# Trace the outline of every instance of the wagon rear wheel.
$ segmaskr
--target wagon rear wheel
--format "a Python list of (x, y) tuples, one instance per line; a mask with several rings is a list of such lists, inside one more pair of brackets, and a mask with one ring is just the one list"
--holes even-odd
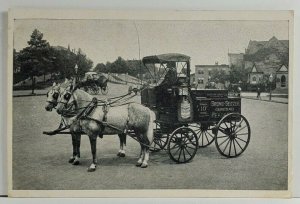
[(208, 124), (200, 124), (194, 123), (196, 124), (190, 124), (189, 127), (197, 134), (198, 138), (199, 147), (201, 148), (206, 147), (211, 144), (214, 140), (215, 138), (213, 133), (212, 132), (212, 126), (211, 126)]
[(198, 145), (198, 139), (196, 133), (191, 129), (186, 127), (183, 127), (179, 128), (174, 131), (169, 139), (168, 146), (168, 153), (171, 159), (176, 162), (179, 163), (185, 163), (191, 161), (194, 157), (197, 151)]
[(215, 132), (216, 138), (215, 143), (218, 150), (221, 155), (231, 158), (236, 157), (240, 155), (244, 152), (248, 145), (250, 141), (251, 130), (250, 127), (249, 123), (246, 118), (242, 115), (237, 113), (232, 113), (223, 117), (215, 127)]

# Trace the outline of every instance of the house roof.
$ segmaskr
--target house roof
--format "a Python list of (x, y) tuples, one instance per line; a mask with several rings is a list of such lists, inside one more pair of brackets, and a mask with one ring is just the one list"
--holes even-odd
[[(261, 69), (261, 68), (254, 64), (251, 70), (251, 73), (264, 73)], [(253, 72), (254, 68), (256, 69), (256, 72)]]
[(288, 70), (288, 66), (287, 66), (283, 64), (284, 65), (279, 66), (277, 70), (275, 71), (278, 72), (287, 72), (285, 71), (279, 71), (281, 70), (283, 66)]
[(246, 50), (246, 54), (252, 54), (256, 53), (259, 49), (263, 48), (278, 47), (276, 48), (287, 49), (289, 46), (289, 41), (287, 40), (279, 40), (274, 36), (267, 41), (254, 41), (250, 40), (248, 46)]
[(186, 55), (177, 53), (169, 53), (167, 54), (155, 55), (151, 56), (147, 56), (142, 59), (143, 64), (154, 63), (174, 62), (186, 62), (190, 61), (190, 57)]

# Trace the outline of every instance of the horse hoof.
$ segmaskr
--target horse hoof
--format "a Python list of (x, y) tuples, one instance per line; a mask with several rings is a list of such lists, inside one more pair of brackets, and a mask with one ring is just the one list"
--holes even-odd
[(136, 163), (136, 167), (141, 167), (142, 163)]
[(97, 169), (95, 168), (88, 168), (87, 171), (89, 172), (93, 172)]
[(119, 157), (125, 157), (125, 153), (121, 153), (120, 152)]
[(72, 163), (74, 165), (79, 165), (81, 163), (77, 160)]
[(143, 164), (142, 163), (141, 168), (147, 168), (149, 166), (147, 164)]
[(75, 159), (76, 158), (70, 158), (68, 162), (71, 163), (73, 163)]

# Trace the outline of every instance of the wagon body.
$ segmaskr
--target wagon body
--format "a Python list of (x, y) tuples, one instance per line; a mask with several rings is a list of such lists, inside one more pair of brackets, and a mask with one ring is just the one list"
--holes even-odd
[[(250, 127), (248, 121), (241, 113), (241, 97), (229, 97), (228, 90), (208, 89), (199, 90), (191, 88), (190, 79), (190, 57), (177, 53), (175, 54), (168, 54), (148, 56), (143, 58), (143, 63), (147, 68), (147, 64), (160, 64), (159, 68), (154, 65), (148, 67), (157, 73), (163, 73), (160, 68), (165, 68), (167, 73), (164, 80), (151, 86), (151, 85), (141, 91), (141, 103), (155, 112), (156, 116), (156, 127), (154, 131), (154, 146), (163, 149), (167, 148), (170, 158), (178, 163), (184, 163), (190, 161), (195, 155), (198, 147), (206, 147), (214, 141), (218, 150), (223, 156), (230, 157), (238, 157), (247, 147), (250, 140)], [(166, 79), (170, 70), (177, 70), (176, 81), (172, 79), (168, 81)], [(155, 77), (155, 82), (162, 76)], [(181, 70), (179, 74), (178, 70)]]

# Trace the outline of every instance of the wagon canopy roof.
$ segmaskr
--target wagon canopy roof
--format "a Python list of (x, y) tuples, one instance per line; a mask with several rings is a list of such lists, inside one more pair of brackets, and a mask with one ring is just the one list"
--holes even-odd
[(186, 55), (177, 53), (170, 53), (166, 54), (156, 55), (144, 57), (142, 60), (143, 64), (152, 63), (156, 63), (173, 62), (188, 62), (190, 59), (190, 57)]

